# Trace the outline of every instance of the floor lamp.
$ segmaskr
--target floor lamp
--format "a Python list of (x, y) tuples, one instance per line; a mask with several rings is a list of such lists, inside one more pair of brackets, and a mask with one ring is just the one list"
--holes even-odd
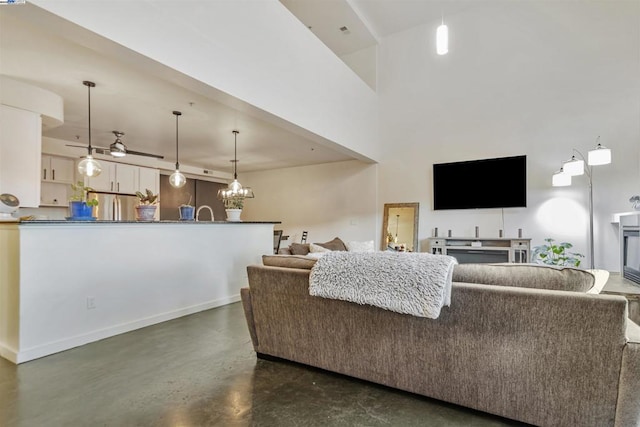
[[(577, 159), (573, 154), (570, 160), (564, 161), (561, 168), (553, 175), (552, 184), (555, 187), (571, 185), (571, 177), (586, 174), (588, 178), (589, 202), (589, 239), (590, 261), (590, 266), (593, 271), (594, 267), (594, 226), (593, 203), (593, 194), (592, 181), (593, 183), (592, 166), (611, 164), (611, 150), (603, 146), (598, 142), (600, 138), (598, 135), (595, 148), (589, 151), (587, 159), (577, 150), (573, 148), (573, 152), (579, 155), (580, 159)], [(588, 163), (585, 169), (585, 159)]]

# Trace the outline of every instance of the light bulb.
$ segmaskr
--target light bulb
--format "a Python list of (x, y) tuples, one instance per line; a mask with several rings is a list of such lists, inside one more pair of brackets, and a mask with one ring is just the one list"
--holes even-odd
[(179, 188), (183, 187), (186, 183), (186, 179), (184, 175), (178, 170), (180, 169), (176, 169), (174, 173), (170, 175), (169, 180), (170, 185), (175, 188)]
[(92, 155), (89, 155), (78, 163), (78, 170), (81, 175), (89, 177), (94, 177), (99, 175), (102, 171), (101, 165), (94, 159), (93, 159)]
[(234, 179), (228, 186), (229, 190), (231, 190), (232, 193), (235, 194), (239, 193), (242, 189), (242, 185), (236, 180), (238, 179)]
[(448, 53), (448, 28), (445, 24), (441, 24), (437, 29), (436, 37), (437, 51), (437, 55), (444, 55)]

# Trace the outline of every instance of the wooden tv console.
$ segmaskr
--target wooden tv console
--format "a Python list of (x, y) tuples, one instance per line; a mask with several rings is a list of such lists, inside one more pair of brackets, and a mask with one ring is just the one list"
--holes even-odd
[(451, 237), (447, 238), (433, 237), (429, 239), (429, 253), (454, 256), (458, 261), (458, 263), (495, 263), (505, 262), (516, 263), (526, 263), (530, 262), (531, 253), (530, 244), (531, 239), (521, 238), (514, 239), (506, 238), (461, 238)]

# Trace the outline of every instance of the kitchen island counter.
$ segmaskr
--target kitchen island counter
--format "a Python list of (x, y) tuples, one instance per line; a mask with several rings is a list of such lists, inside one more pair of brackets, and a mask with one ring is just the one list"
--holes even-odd
[(76, 221), (38, 221), (0, 224), (0, 356), (17, 363), (24, 362), (118, 334), (204, 310), (238, 301), (240, 288), (247, 285), (246, 265), (261, 263), (261, 255), (272, 253), (273, 222), (172, 221), (152, 222)]
[(150, 221), (122, 220), (115, 221), (113, 220), (25, 220), (18, 223), (22, 225), (33, 225), (54, 224), (58, 225), (71, 224), (142, 224), (196, 224), (201, 225), (205, 224), (214, 225), (227, 224), (225, 225), (256, 224), (280, 224), (280, 221), (206, 221), (184, 220), (172, 220)]

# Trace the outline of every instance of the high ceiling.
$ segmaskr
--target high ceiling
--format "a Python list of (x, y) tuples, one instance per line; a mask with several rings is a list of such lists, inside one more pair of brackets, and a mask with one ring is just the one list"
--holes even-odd
[[(0, 73), (57, 93), (64, 98), (65, 122), (63, 126), (43, 131), (44, 136), (86, 145), (88, 132), (87, 89), (81, 82), (88, 79), (97, 83), (91, 92), (92, 144), (99, 147), (108, 147), (115, 138), (113, 131), (124, 132), (123, 142), (132, 150), (163, 155), (166, 161), (175, 162), (175, 116), (170, 112), (177, 109), (183, 113), (179, 120), (180, 163), (207, 169), (230, 171), (233, 154), (233, 129), (239, 129), (238, 142), (239, 171), (250, 171), (333, 162), (354, 158), (333, 145), (265, 120), (249, 108), (244, 108), (240, 102), (219, 102), (206, 94), (187, 90), (155, 75), (149, 75), (142, 67), (81, 45), (59, 33), (56, 26), (44, 26), (30, 19), (32, 5), (0, 8)], [(435, 2), (366, 0), (304, 1), (282, 0), (285, 5), (338, 55), (352, 52), (376, 43), (376, 38), (439, 18), (444, 2)], [(348, 35), (338, 29), (344, 26), (349, 28)], [(452, 3), (446, 2), (447, 10), (451, 13)], [(460, 8), (464, 1), (454, 7)]]

